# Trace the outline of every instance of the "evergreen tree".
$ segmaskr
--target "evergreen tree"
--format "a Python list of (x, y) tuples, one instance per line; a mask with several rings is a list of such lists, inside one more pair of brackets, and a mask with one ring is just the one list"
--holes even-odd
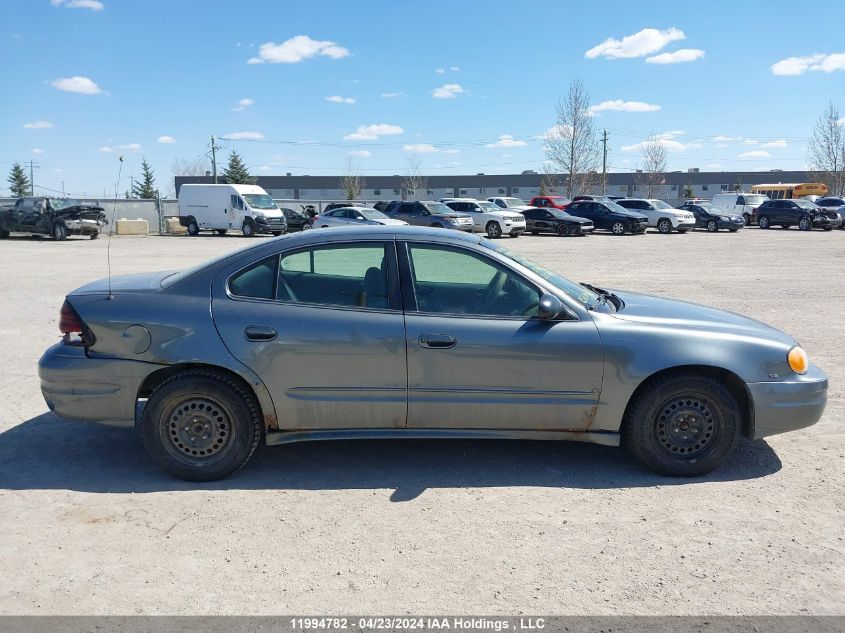
[(230, 155), (228, 164), (223, 173), (223, 177), (228, 184), (243, 184), (252, 185), (256, 183), (256, 178), (250, 175), (246, 166), (239, 154), (234, 149)]
[(132, 193), (133, 197), (141, 199), (154, 199), (158, 196), (155, 187), (154, 172), (147, 161), (143, 158), (142, 163), (142, 178), (135, 183), (132, 189)]
[(684, 192), (684, 196), (687, 198), (694, 198), (694, 193), (692, 185), (689, 184), (685, 186)]
[(11, 193), (12, 197), (23, 197), (31, 194), (31, 183), (29, 178), (21, 165), (17, 162), (13, 164), (8, 180), (11, 186)]

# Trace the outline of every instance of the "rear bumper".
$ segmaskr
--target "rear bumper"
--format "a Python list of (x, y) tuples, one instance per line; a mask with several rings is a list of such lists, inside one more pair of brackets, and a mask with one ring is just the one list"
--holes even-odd
[(753, 402), (755, 423), (754, 439), (756, 439), (807, 427), (816, 423), (822, 416), (827, 401), (828, 379), (826, 374), (816, 367), (812, 365), (805, 375), (797, 375), (785, 381), (751, 383), (747, 385)]
[(106, 358), (93, 358), (86, 356), (84, 348), (65, 345), (60, 342), (49, 348), (39, 360), (39, 372), (42, 394), (50, 410), (65, 418), (93, 421), (128, 427), (134, 426), (137, 395), (140, 387), (146, 377), (161, 366), (138, 361)]

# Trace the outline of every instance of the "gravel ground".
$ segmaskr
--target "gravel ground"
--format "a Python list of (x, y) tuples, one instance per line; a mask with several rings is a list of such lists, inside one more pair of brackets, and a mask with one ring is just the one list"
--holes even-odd
[[(106, 241), (70, 240), (61, 243), (24, 237), (0, 241), (3, 299), (0, 303), (0, 336), (5, 343), (0, 384), (0, 614), (35, 614), (531, 613), (576, 614), (843, 614), (845, 602), (845, 317), (845, 231), (804, 233), (750, 228), (738, 234), (560, 238), (526, 236), (506, 244), (576, 280), (691, 300), (741, 312), (793, 333), (831, 378), (830, 402), (822, 421), (809, 429), (743, 445), (732, 463), (708, 477), (679, 481), (644, 473), (618, 449), (572, 443), (465, 441), (326, 442), (260, 449), (246, 469), (222, 482), (192, 485), (166, 477), (149, 463), (131, 431), (63, 421), (48, 413), (39, 391), (36, 363), (42, 351), (57, 339), (58, 310), (66, 291), (106, 274)], [(111, 245), (113, 273), (186, 267), (248, 243), (242, 237), (116, 237)]]

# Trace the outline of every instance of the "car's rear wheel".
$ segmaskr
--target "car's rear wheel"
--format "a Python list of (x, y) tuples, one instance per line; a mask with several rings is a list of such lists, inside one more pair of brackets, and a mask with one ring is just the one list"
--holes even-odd
[(569, 226), (565, 224), (558, 225), (557, 232), (558, 236), (563, 237), (569, 237), (571, 234), (571, 230)]
[(770, 221), (768, 217), (768, 216), (763, 215), (758, 217), (758, 224), (759, 228), (764, 229), (769, 229), (770, 227)]
[(89, 234), (89, 239), (94, 240), (98, 239), (99, 235), (99, 231), (93, 231), (93, 232)]
[(623, 235), (625, 232), (625, 224), (621, 221), (616, 221), (612, 223), (610, 228), (611, 232), (615, 235)]
[(502, 236), (502, 232), (501, 228), (498, 223), (494, 221), (489, 221), (485, 228), (487, 236), (491, 239), (496, 239)]
[(742, 413), (734, 397), (722, 383), (704, 374), (695, 372), (682, 372), (655, 378), (630, 402), (623, 421), (623, 443), (636, 460), (645, 466), (661, 474), (673, 476), (695, 476), (707, 473), (719, 466), (733, 453), (739, 440)]
[(194, 219), (191, 219), (186, 226), (187, 234), (191, 236), (195, 236), (199, 235), (199, 229), (198, 225)]
[(244, 237), (251, 237), (255, 236), (255, 227), (254, 222), (250, 219), (246, 219), (242, 226), (242, 232)]
[(261, 437), (262, 426), (260, 408), (253, 394), (238, 380), (221, 372), (209, 369), (197, 369), (180, 373), (166, 380), (153, 391), (144, 409), (141, 434), (144, 447), (154, 461), (165, 471), (178, 478), (193, 481), (210, 481), (226, 477), (244, 466), (255, 450)]
[(58, 241), (66, 240), (68, 235), (67, 228), (63, 222), (58, 221), (53, 224), (51, 233), (54, 239)]
[(672, 229), (672, 225), (670, 220), (666, 219), (660, 219), (657, 224), (658, 231), (662, 234), (667, 234), (671, 233)]
[(718, 225), (716, 221), (712, 219), (707, 222), (707, 223), (706, 227), (708, 232), (717, 232), (718, 230)]
[(802, 216), (799, 220), (798, 226), (799, 230), (804, 231), (808, 231), (812, 229), (812, 221), (809, 216)]

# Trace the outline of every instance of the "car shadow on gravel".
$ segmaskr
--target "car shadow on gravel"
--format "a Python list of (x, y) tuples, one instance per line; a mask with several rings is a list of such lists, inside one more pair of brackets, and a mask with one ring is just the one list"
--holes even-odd
[(755, 479), (780, 471), (781, 461), (766, 441), (742, 442), (733, 460), (708, 476), (689, 479), (666, 478), (643, 470), (618, 448), (572, 442), (488, 440), (379, 440), (317, 441), (273, 447), (261, 446), (244, 469), (223, 481), (196, 484), (175, 479), (156, 468), (145, 455), (135, 431), (64, 420), (46, 412), (0, 434), (0, 490), (71, 490), (94, 493), (141, 493), (162, 491), (239, 489), (318, 490), (360, 489), (394, 489), (391, 500), (398, 502), (415, 499), (428, 488), (547, 487), (578, 489), (630, 488)]

